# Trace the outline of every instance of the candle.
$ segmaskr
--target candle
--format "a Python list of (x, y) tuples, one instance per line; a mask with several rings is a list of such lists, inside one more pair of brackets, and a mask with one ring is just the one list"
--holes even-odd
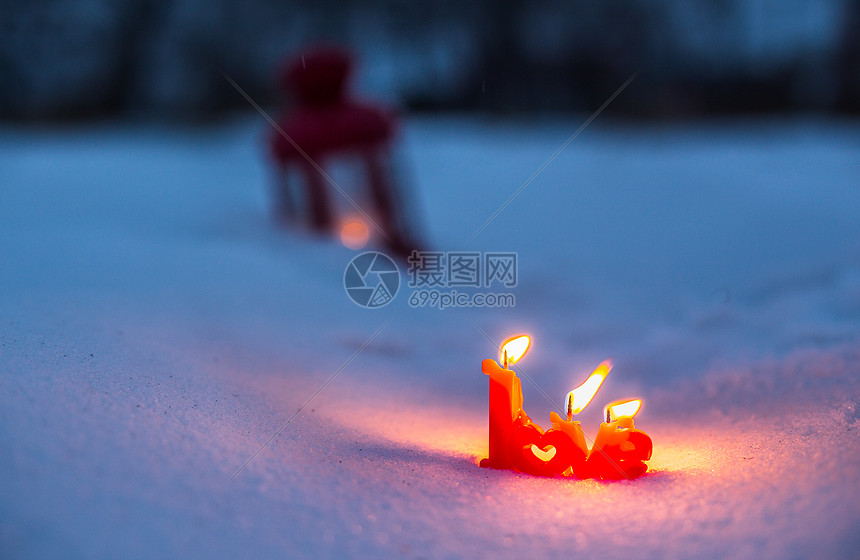
[(586, 472), (584, 468), (586, 461), (588, 452), (588, 448), (583, 431), (579, 422), (571, 419), (564, 420), (553, 410), (550, 414), (550, 420), (552, 423), (552, 430), (563, 432), (572, 444), (569, 461), (562, 473), (567, 476), (576, 476), (579, 478), (586, 478), (582, 475)]
[(586, 458), (585, 453), (577, 445), (568, 430), (561, 426), (555, 426), (545, 432), (540, 426), (532, 423), (517, 427), (513, 447), (518, 450), (516, 470), (530, 474), (541, 476), (569, 475), (574, 464), (584, 463)]
[(516, 459), (512, 453), (513, 446), (511, 444), (514, 438), (514, 428), (518, 425), (529, 424), (530, 420), (522, 409), (523, 400), (520, 380), (513, 371), (501, 368), (493, 359), (487, 359), (482, 362), (482, 371), (489, 376), (489, 453), (486, 466), (501, 469), (515, 469)]
[(605, 407), (605, 422), (601, 423), (591, 451), (588, 457), (585, 475), (608, 480), (630, 478), (635, 478), (645, 473), (648, 467), (645, 462), (651, 458), (653, 443), (650, 437), (645, 432), (635, 429), (633, 418), (640, 408), (642, 400), (635, 399), (611, 403)]
[(571, 437), (568, 429), (550, 429), (545, 432), (539, 425), (533, 423), (523, 409), (522, 382), (508, 366), (518, 361), (526, 353), (530, 340), (526, 335), (508, 339), (502, 346), (500, 356), (503, 366), (499, 366), (493, 359), (487, 359), (482, 362), (482, 371), (489, 376), (489, 457), (480, 465), (500, 469), (510, 469), (541, 476), (551, 476), (565, 473), (574, 461), (583, 462), (585, 455)]
[(490, 377), (490, 404), (489, 417), (490, 439), (490, 456), (481, 465), (496, 469), (512, 469), (519, 470), (523, 465), (521, 446), (526, 445), (525, 441), (533, 430), (531, 420), (523, 409), (523, 389), (519, 376), (507, 367), (515, 363), (524, 356), (529, 347), (529, 337), (523, 335), (510, 338), (502, 345), (500, 355), (503, 367), (490, 358), (481, 362), (481, 370)]
[(599, 365), (584, 383), (575, 389), (569, 392), (566, 400), (567, 406), (567, 420), (563, 419), (555, 412), (550, 412), (550, 418), (554, 429), (565, 431), (576, 447), (573, 460), (566, 474), (582, 478), (588, 478), (588, 471), (586, 467), (586, 460), (588, 453), (588, 447), (580, 422), (572, 420), (575, 415), (583, 411), (592, 399), (612, 368), (612, 363), (609, 359)]
[(482, 361), (482, 370), (489, 378), (489, 457), (481, 461), (481, 466), (499, 469), (509, 469), (540, 476), (574, 476), (578, 478), (601, 478), (605, 479), (632, 478), (639, 476), (648, 469), (644, 462), (651, 458), (652, 440), (643, 432), (634, 428), (632, 418), (638, 411), (641, 400), (611, 403), (606, 409), (606, 421), (601, 426), (590, 452), (581, 425), (572, 418), (587, 406), (612, 368), (612, 363), (608, 360), (601, 363), (585, 382), (568, 394), (566, 420), (554, 412), (550, 413), (551, 429), (545, 431), (524, 412), (521, 380), (509, 366), (517, 362), (527, 351), (530, 341), (528, 336), (518, 336), (507, 340), (501, 347), (500, 355), (501, 367), (493, 358)]

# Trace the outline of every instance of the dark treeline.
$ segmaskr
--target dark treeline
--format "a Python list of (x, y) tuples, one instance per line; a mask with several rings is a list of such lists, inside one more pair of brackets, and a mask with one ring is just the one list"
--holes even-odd
[(82, 118), (121, 114), (197, 119), (245, 104), (220, 74), (226, 72), (263, 104), (278, 100), (277, 73), (285, 57), (314, 42), (336, 43), (353, 48), (361, 63), (357, 88), (366, 95), (384, 98), (411, 110), (466, 110), (508, 113), (592, 110), (633, 73), (639, 72), (634, 95), (620, 96), (612, 110), (632, 116), (673, 118), (726, 113), (808, 111), (854, 113), (860, 111), (860, 0), (437, 0), (419, 3), (412, 0), (250, 0), (242, 3), (223, 0), (0, 0), (0, 117), (16, 120)]

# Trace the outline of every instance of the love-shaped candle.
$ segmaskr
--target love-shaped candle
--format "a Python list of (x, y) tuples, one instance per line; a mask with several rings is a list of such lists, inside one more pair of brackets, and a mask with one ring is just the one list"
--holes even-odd
[[(549, 416), (553, 427), (545, 432), (539, 425), (533, 423), (523, 408), (522, 386), (519, 378), (509, 367), (524, 356), (530, 345), (530, 338), (525, 335), (509, 338), (501, 347), (500, 356), (502, 367), (492, 359), (482, 361), (482, 371), (489, 376), (489, 457), (480, 462), (482, 466), (500, 469), (509, 469), (542, 476), (566, 475), (581, 478), (595, 477), (607, 479), (613, 478), (606, 468), (613, 465), (618, 456), (625, 466), (615, 465), (616, 471), (630, 478), (643, 474), (648, 467), (643, 464), (650, 456), (650, 437), (646, 458), (644, 453), (645, 445), (641, 437), (645, 433), (632, 429), (632, 413), (627, 421), (625, 415), (603, 424), (598, 436), (601, 446), (594, 446), (590, 452), (580, 422), (573, 420), (574, 415), (582, 411), (591, 400), (612, 368), (612, 363), (608, 360), (600, 364), (584, 383), (568, 394), (566, 420), (553, 411)], [(629, 409), (611, 408), (624, 403), (616, 403), (607, 408), (607, 414), (624, 413)], [(631, 445), (640, 452), (630, 454)], [(592, 459), (596, 451), (601, 457)]]

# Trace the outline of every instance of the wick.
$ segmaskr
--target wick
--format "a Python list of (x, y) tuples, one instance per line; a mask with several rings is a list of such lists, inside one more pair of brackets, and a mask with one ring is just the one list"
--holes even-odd
[(572, 421), (573, 417), (573, 412), (572, 407), (573, 409), (573, 400), (572, 395), (568, 394), (567, 405), (567, 419), (568, 421)]
[(508, 360), (507, 351), (506, 348), (503, 352), (503, 355), (504, 369), (508, 369)]
[(604, 409), (605, 420), (606, 424), (611, 422), (611, 414), (610, 407), (608, 406)]

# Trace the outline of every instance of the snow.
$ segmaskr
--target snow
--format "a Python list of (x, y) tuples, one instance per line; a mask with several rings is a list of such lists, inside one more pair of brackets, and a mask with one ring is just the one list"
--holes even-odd
[[(361, 310), (343, 293), (342, 272), (355, 253), (331, 241), (270, 226), (264, 196), (270, 176), (260, 149), (266, 122), (243, 117), (220, 125), (184, 129), (115, 123), (65, 129), (0, 130), (0, 549), (2, 558), (296, 557), (437, 558), (529, 557), (674, 558), (853, 558), (860, 543), (860, 409), (860, 129), (854, 124), (812, 121), (756, 122), (640, 127), (597, 119), (476, 237), (474, 232), (582, 122), (570, 117), (531, 123), (456, 119), (412, 120), (406, 127), (399, 161), (423, 207), (433, 248), (519, 252), (519, 279), (515, 309), (411, 310), (404, 292), (382, 310)], [(588, 435), (596, 433), (602, 403), (635, 394), (646, 400), (636, 423), (656, 442), (651, 472), (639, 480), (613, 483), (550, 479), (478, 468), (474, 461), (486, 451), (486, 383), (479, 362), (495, 352), (476, 326), (497, 340), (521, 331), (532, 333), (534, 344), (521, 369), (557, 402), (601, 360), (611, 355), (617, 365), (582, 419)], [(525, 380), (525, 410), (546, 427), (551, 405)], [(297, 409), (338, 372), (297, 415)]]

